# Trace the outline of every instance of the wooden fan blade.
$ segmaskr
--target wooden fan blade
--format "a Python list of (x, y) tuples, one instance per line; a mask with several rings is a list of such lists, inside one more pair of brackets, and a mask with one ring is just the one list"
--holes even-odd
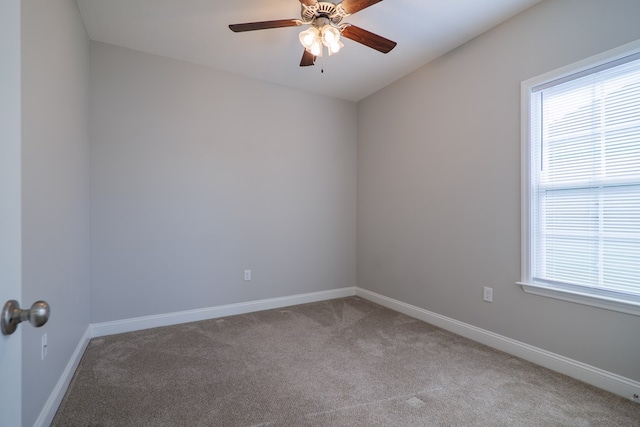
[(307, 6), (311, 6), (316, 4), (317, 2), (317, 0), (300, 0), (300, 4), (301, 3)]
[(393, 49), (397, 44), (397, 43), (353, 25), (348, 25), (342, 32), (342, 36), (384, 53), (387, 53)]
[(302, 58), (300, 64), (301, 67), (309, 66), (313, 66), (315, 62), (316, 57), (305, 49), (304, 49)]
[(291, 19), (285, 19), (281, 20), (277, 20), (257, 22), (234, 24), (229, 25), (230, 29), (235, 32), (241, 32), (259, 30), (277, 28), (296, 26), (302, 25), (299, 20)]
[(342, 6), (345, 11), (350, 14), (353, 14), (383, 0), (345, 0), (342, 2)]

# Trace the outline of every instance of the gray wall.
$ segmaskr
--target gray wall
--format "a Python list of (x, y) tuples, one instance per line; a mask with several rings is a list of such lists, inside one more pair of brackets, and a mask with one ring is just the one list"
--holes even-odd
[[(0, 304), (4, 305), (5, 301), (21, 298), (21, 278), (22, 274), (21, 247), (21, 115), (20, 107), (21, 103), (20, 85), (21, 79), (20, 13), (21, 5), (19, 0), (0, 1), (0, 70), (0, 298)], [(8, 425), (21, 425), (21, 333), (19, 331), (9, 336), (0, 334), (0, 377), (4, 386), (0, 388), (0, 411), (2, 421)]]
[[(194, 65), (94, 42), (90, 47), (91, 281), (91, 322), (100, 322), (352, 286), (356, 285), (355, 266), (356, 104), (293, 90)], [(243, 269), (252, 269), (252, 282), (243, 281)]]
[[(40, 1), (22, 0), (22, 55), (22, 251), (23, 285), (21, 303), (26, 307), (40, 298), (51, 304), (51, 319), (43, 328), (22, 327), (23, 411), (23, 425), (32, 425), (61, 375), (89, 323), (88, 226), (88, 115), (88, 69), (89, 42), (75, 2), (71, 0)], [(49, 355), (42, 362), (40, 348), (41, 336), (45, 331), (48, 335)]]
[[(639, 381), (638, 352), (640, 348), (640, 317), (526, 294), (515, 284), (520, 278), (520, 81), (640, 38), (640, 4), (637, 0), (617, 1), (545, 1), (358, 103), (358, 213), (357, 262), (358, 286)], [(482, 301), (482, 286), (494, 287), (494, 303)]]

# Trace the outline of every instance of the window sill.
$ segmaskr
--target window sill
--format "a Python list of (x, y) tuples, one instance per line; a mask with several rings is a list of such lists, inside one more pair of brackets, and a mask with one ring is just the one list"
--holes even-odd
[(640, 303), (592, 294), (587, 292), (581, 292), (554, 288), (546, 285), (517, 282), (526, 293), (552, 298), (595, 307), (601, 308), (633, 315), (640, 316)]

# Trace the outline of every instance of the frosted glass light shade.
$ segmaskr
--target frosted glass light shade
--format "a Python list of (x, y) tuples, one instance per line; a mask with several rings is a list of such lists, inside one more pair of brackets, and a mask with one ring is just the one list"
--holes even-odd
[(328, 47), (338, 43), (340, 36), (340, 31), (336, 28), (330, 25), (323, 26), (321, 31), (322, 33), (322, 41), (324, 45)]
[(311, 50), (315, 42), (319, 35), (319, 30), (315, 27), (310, 27), (299, 34), (299, 39), (301, 43), (306, 49)]
[(309, 50), (314, 56), (322, 56), (322, 44), (319, 39), (315, 39), (313, 43)]
[(338, 40), (337, 42), (333, 43), (328, 46), (328, 50), (329, 56), (330, 56), (340, 51), (341, 48), (344, 47), (344, 46), (342, 42)]

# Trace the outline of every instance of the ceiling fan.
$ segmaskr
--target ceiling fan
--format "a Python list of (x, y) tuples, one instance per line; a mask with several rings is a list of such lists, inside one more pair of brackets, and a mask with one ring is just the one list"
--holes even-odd
[(233, 32), (241, 32), (277, 28), (306, 25), (310, 27), (299, 34), (300, 41), (304, 48), (303, 55), (300, 63), (301, 67), (314, 65), (317, 57), (322, 56), (325, 45), (330, 56), (338, 52), (343, 46), (340, 37), (347, 38), (386, 54), (395, 47), (397, 43), (353, 25), (341, 22), (344, 18), (375, 4), (383, 0), (344, 0), (338, 3), (325, 2), (314, 0), (299, 0), (301, 4), (301, 19), (287, 19), (236, 24), (228, 25)]

